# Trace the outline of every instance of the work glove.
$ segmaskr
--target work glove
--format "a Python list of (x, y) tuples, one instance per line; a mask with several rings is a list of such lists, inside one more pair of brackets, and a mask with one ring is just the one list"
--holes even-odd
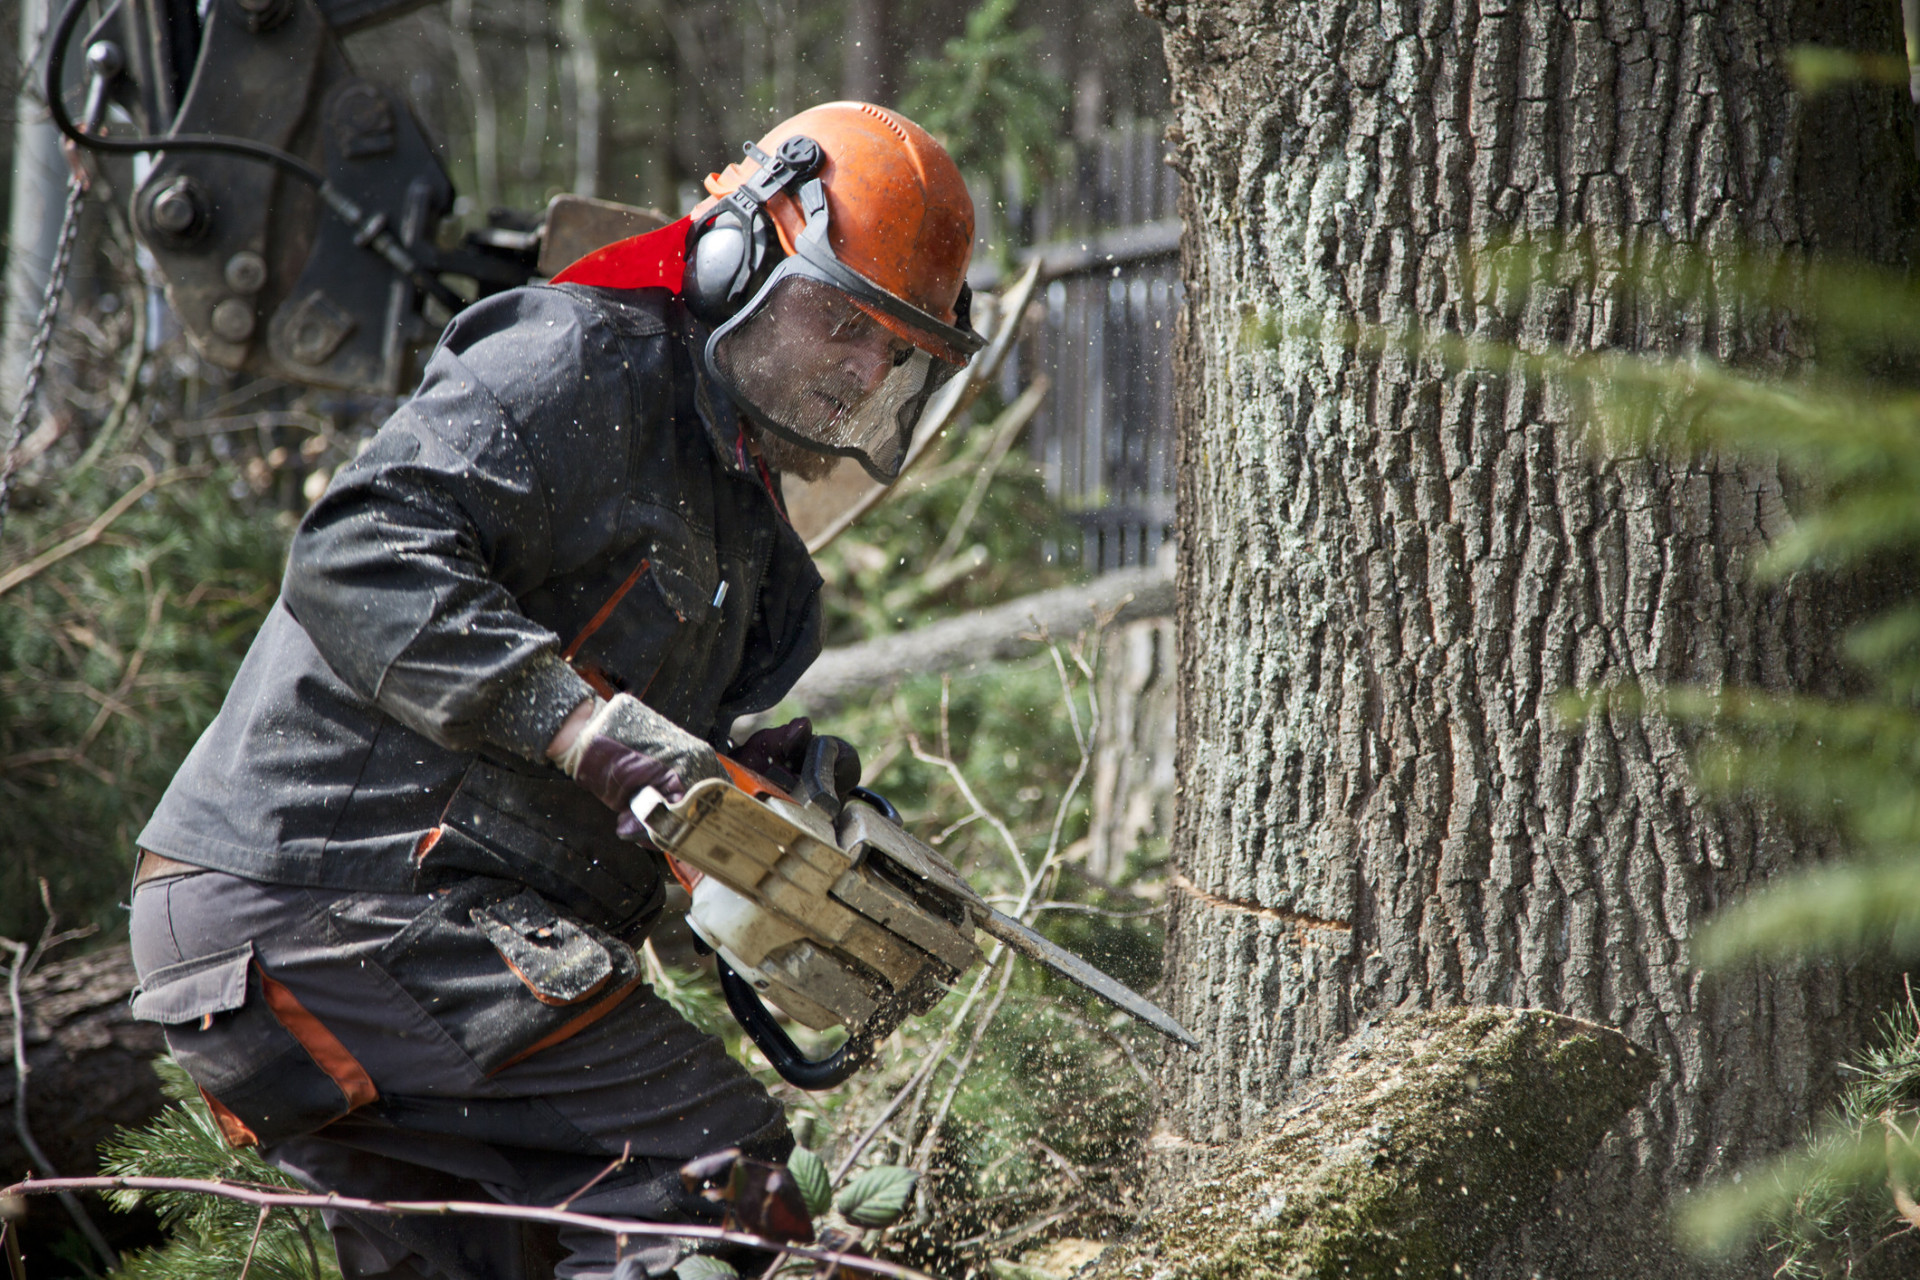
[(713, 748), (630, 695), (620, 694), (598, 706), (566, 751), (554, 763), (617, 814), (616, 833), (624, 840), (647, 843), (645, 829), (631, 811), (631, 802), (643, 788), (652, 787), (673, 803), (682, 799), (691, 786), (707, 779), (725, 777)]
[(799, 776), (807, 748), (814, 736), (810, 720), (800, 716), (784, 725), (759, 730), (729, 752), (732, 759), (751, 771), (784, 788), (790, 788)]
[(830, 818), (836, 818), (850, 791), (860, 782), (861, 766), (858, 753), (848, 741), (829, 735), (814, 735), (809, 719), (801, 717), (781, 726), (760, 730), (729, 752), (732, 759), (788, 792), (797, 800), (819, 808)]

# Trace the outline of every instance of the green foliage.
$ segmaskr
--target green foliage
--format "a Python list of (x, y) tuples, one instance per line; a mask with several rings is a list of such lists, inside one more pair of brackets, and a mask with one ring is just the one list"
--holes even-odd
[[(61, 916), (114, 927), (130, 869), (134, 838), (186, 751), (217, 710), (235, 668), (274, 597), (284, 555), (285, 531), (269, 516), (251, 515), (228, 494), (232, 474), (175, 470), (110, 525), (96, 543), (72, 551), (0, 596), (0, 806), (8, 815), (9, 855), (0, 871), (0, 935), (27, 936), (39, 926), (35, 879), (45, 876)], [(15, 512), (0, 551), (0, 575), (53, 555), (142, 480), (142, 471), (131, 468), (89, 471), (49, 503)]]
[[(265, 1280), (339, 1280), (330, 1239), (316, 1212), (280, 1209), (262, 1221), (259, 1209), (232, 1200), (179, 1192), (119, 1191), (110, 1196), (118, 1208), (127, 1209), (144, 1202), (157, 1210), (171, 1237), (166, 1245), (126, 1255), (115, 1280), (230, 1280), (239, 1274), (251, 1248), (252, 1259), (246, 1274)], [(305, 1190), (252, 1151), (228, 1147), (188, 1075), (167, 1057), (154, 1063), (171, 1102), (159, 1117), (137, 1130), (124, 1130), (102, 1149), (102, 1171), (110, 1175), (224, 1180), (298, 1191)]]
[(832, 1202), (835, 1210), (852, 1223), (865, 1228), (884, 1228), (893, 1224), (904, 1214), (918, 1181), (918, 1174), (901, 1166), (883, 1165), (868, 1168), (855, 1175), (841, 1190)]
[(1047, 495), (1040, 474), (1015, 448), (998, 466), (971, 521), (959, 529), (959, 550), (945, 562), (935, 560), (937, 550), (950, 542), (977, 478), (994, 448), (993, 416), (976, 406), (974, 421), (964, 429), (950, 429), (945, 442), (931, 447), (938, 453), (899, 481), (897, 492), (816, 557), (826, 583), (826, 644), (845, 644), (923, 625), (927, 622), (1067, 582), (1074, 576), (1049, 549), (1071, 544), (1078, 534)]
[[(941, 1006), (898, 1031), (877, 1065), (837, 1091), (807, 1100), (842, 1139), (864, 1131), (903, 1089), (911, 1094), (873, 1150), (923, 1173), (917, 1208), (891, 1232), (895, 1250), (935, 1274), (983, 1274), (992, 1248), (1033, 1220), (1111, 1224), (1131, 1193), (1150, 1090), (1142, 1063), (1160, 1052), (1154, 1034), (1037, 965), (1005, 961), (965, 976)], [(899, 806), (909, 826), (934, 842), (1002, 910), (1016, 910), (1025, 880), (1057, 852), (1042, 901), (1065, 904), (1033, 913), (1042, 931), (1129, 982), (1148, 989), (1158, 977), (1160, 936), (1154, 902), (1136, 895), (1154, 892), (1159, 867), (1143, 861), (1124, 887), (1097, 885), (1078, 872), (1074, 846), (1087, 829), (1088, 805), (1073, 784), (1082, 759), (1074, 724), (1087, 734), (1098, 709), (1075, 663), (1041, 655), (945, 680), (924, 677), (836, 717), (831, 727), (868, 750), (869, 783)], [(990, 815), (982, 818), (961, 788), (960, 777)], [(916, 1087), (916, 1074), (932, 1060), (938, 1069)]]
[(1011, 24), (1018, 0), (984, 0), (970, 15), (963, 34), (948, 41), (941, 59), (917, 58), (909, 70), (902, 111), (942, 140), (963, 172), (992, 182), (1004, 173), (1017, 174), (1028, 190), (1051, 174), (1061, 152), (1062, 122), (1070, 99), (1065, 84), (1039, 61), (1035, 48), (1041, 33), (1036, 29), (1017, 29)]
[(675, 1266), (674, 1275), (680, 1280), (731, 1280), (740, 1274), (731, 1264), (717, 1258), (703, 1255), (692, 1255)]
[(1854, 1275), (1890, 1237), (1906, 1228), (1892, 1189), (1920, 1187), (1920, 1024), (1920, 1014), (1911, 1000), (1884, 1019), (1879, 1042), (1852, 1065), (1850, 1083), (1808, 1144), (1685, 1202), (1677, 1219), (1682, 1238), (1704, 1254), (1725, 1253), (1748, 1237), (1758, 1224), (1772, 1235), (1777, 1275), (1788, 1280), (1827, 1280)]
[(1789, 50), (1787, 56), (1788, 70), (1796, 88), (1809, 97), (1842, 87), (1860, 83), (1878, 83), (1906, 88), (1910, 82), (1908, 60), (1892, 55), (1864, 53), (1824, 46), (1800, 45)]
[(817, 1217), (827, 1212), (832, 1203), (832, 1190), (829, 1175), (824, 1163), (816, 1153), (803, 1146), (796, 1147), (787, 1160), (787, 1166), (798, 1184), (809, 1213)]

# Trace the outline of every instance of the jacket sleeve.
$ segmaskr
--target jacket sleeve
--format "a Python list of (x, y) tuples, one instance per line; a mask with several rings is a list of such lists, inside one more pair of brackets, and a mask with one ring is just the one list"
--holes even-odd
[(538, 761), (561, 722), (592, 691), (559, 656), (560, 639), (522, 612), (515, 601), (555, 570), (556, 529), (609, 528), (626, 476), (625, 379), (592, 371), (620, 368), (613, 336), (591, 323), (581, 303), (558, 290), (534, 289), (499, 295), (463, 312), (432, 357), (419, 391), (389, 419), (358, 458), (341, 472), (303, 521), (292, 543), (282, 599), (339, 678), (395, 719), (450, 749), (474, 749), (486, 742)]

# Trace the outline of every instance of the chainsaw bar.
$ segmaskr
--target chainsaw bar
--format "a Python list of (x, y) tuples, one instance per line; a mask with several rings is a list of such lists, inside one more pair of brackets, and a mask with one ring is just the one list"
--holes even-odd
[(756, 797), (726, 779), (697, 783), (678, 804), (647, 787), (630, 806), (658, 847), (700, 871), (730, 896), (724, 901), (705, 880), (694, 890), (694, 927), (756, 991), (765, 992), (790, 1015), (819, 1031), (836, 1022), (853, 1030), (870, 1023), (881, 995), (864, 989), (862, 976), (832, 956), (847, 955), (876, 974), (905, 1012), (924, 1012), (918, 999), (899, 1004), (903, 993), (934, 995), (982, 958), (971, 936), (976, 927), (1179, 1043), (1196, 1050), (1201, 1043), (1161, 1008), (1021, 922), (993, 909), (942, 856), (871, 805), (856, 799), (839, 815), (838, 831), (825, 817), (782, 796)]
[(1028, 926), (996, 910), (990, 910), (983, 916), (976, 914), (976, 921), (979, 928), (1027, 957), (1045, 965), (1102, 999), (1190, 1049), (1197, 1050), (1202, 1044), (1162, 1009), (1079, 957), (1059, 946)]

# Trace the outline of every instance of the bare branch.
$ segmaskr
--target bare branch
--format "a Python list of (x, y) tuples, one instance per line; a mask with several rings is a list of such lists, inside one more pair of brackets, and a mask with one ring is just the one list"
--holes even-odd
[(529, 1206), (467, 1201), (382, 1201), (331, 1194), (262, 1190), (219, 1180), (121, 1176), (99, 1176), (22, 1181), (0, 1189), (0, 1197), (96, 1191), (158, 1191), (211, 1195), (265, 1208), (319, 1209), (389, 1216), (463, 1216), (568, 1226), (612, 1235), (714, 1241), (773, 1251), (785, 1250), (792, 1255), (899, 1280), (933, 1280), (927, 1275), (908, 1267), (868, 1257), (774, 1241), (746, 1232), (695, 1224), (666, 1224)]
[(912, 1162), (913, 1167), (926, 1168), (941, 1130), (987, 1031), (991, 1025), (1005, 999), (1013, 975), (1014, 965), (1012, 956), (1008, 955), (993, 999), (977, 1020), (967, 1048), (956, 1067), (948, 1088), (929, 1123), (925, 1134)]
[(37, 576), (51, 566), (100, 541), (115, 521), (155, 488), (184, 480), (204, 478), (210, 473), (210, 468), (195, 466), (174, 469), (149, 475), (114, 502), (83, 530), (24, 563), (0, 574), (0, 595)]
[(238, 1279), (246, 1280), (262, 1232), (271, 1212), (271, 1206), (261, 1206)]

